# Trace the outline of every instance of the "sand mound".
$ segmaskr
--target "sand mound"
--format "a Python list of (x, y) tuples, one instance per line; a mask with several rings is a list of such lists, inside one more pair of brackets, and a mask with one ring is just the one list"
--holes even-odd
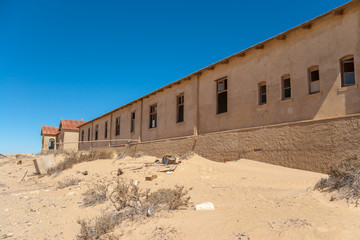
[[(352, 206), (348, 206), (345, 201), (330, 202), (328, 196), (313, 190), (315, 183), (326, 175), (271, 165), (244, 159), (234, 162), (221, 163), (210, 161), (194, 154), (188, 160), (183, 160), (173, 172), (158, 172), (159, 167), (145, 165), (154, 163), (155, 157), (144, 156), (137, 158), (126, 157), (120, 160), (113, 159), (99, 160), (77, 164), (70, 169), (49, 176), (37, 177), (31, 158), (24, 158), (22, 164), (17, 164), (15, 160), (0, 166), (0, 200), (2, 204), (0, 210), (0, 236), (19, 239), (74, 239), (80, 230), (79, 219), (91, 219), (100, 215), (102, 211), (114, 211), (109, 200), (86, 208), (83, 204), (83, 194), (96, 184), (116, 184), (119, 167), (123, 173), (120, 177), (126, 180), (137, 181), (140, 188), (155, 191), (162, 188), (172, 188), (177, 184), (191, 190), (188, 194), (192, 206), (184, 210), (169, 211), (133, 222), (127, 220), (114, 229), (114, 234), (124, 239), (268, 239), (357, 239), (360, 225), (360, 209)], [(195, 211), (193, 205), (211, 201), (216, 208), (212, 211)], [(145, 176), (158, 175), (153, 181), (145, 181)], [(65, 181), (73, 182), (67, 186), (58, 187)], [(27, 170), (28, 173), (24, 181), (20, 181)]]

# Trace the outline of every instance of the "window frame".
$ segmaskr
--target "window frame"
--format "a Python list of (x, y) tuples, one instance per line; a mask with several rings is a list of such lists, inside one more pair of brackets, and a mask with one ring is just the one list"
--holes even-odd
[[(229, 112), (228, 111), (228, 78), (226, 77), (221, 78), (214, 81), (216, 81), (216, 113), (217, 115), (225, 113)], [(226, 110), (221, 112), (220, 113), (219, 104), (219, 96), (224, 93), (226, 93)], [(224, 87), (224, 89), (223, 90), (219, 90), (220, 83), (223, 83)]]
[[(291, 78), (290, 74), (286, 74), (281, 77), (281, 100), (285, 100), (292, 99), (292, 95)], [(285, 84), (283, 83), (287, 80), (289, 80), (290, 86), (290, 87), (285, 88)], [(290, 96), (288, 97), (285, 96), (286, 90), (289, 89), (290, 89)]]
[[(184, 122), (184, 93), (181, 93), (177, 95), (176, 100), (176, 109), (177, 113), (176, 118), (176, 123), (179, 123)], [(180, 107), (182, 107), (182, 118), (180, 121)]]
[(119, 136), (120, 134), (120, 126), (121, 120), (120, 122), (120, 117), (117, 117), (115, 120), (115, 136)]
[(88, 131), (88, 141), (92, 140), (91, 139), (91, 131), (89, 126)]
[(108, 133), (108, 121), (105, 121), (105, 127), (104, 134), (104, 138), (107, 139)]
[(82, 130), (81, 135), (81, 142), (85, 141), (84, 140), (84, 130)]
[(95, 139), (93, 140), (98, 140), (99, 127), (98, 123), (96, 126), (95, 124)]
[[(340, 59), (341, 78), (341, 87), (347, 87), (352, 86), (356, 84), (355, 71), (355, 60), (353, 55), (348, 55)], [(348, 60), (352, 60), (353, 66), (353, 70), (354, 68), (353, 74), (354, 82), (351, 84), (346, 84), (345, 86), (345, 79), (344, 64), (346, 61), (350, 61)]]
[[(308, 68), (308, 94), (315, 94), (320, 93), (321, 89), (320, 91), (320, 74), (319, 65), (315, 65), (313, 66)], [(317, 91), (312, 91), (312, 85), (311, 83), (314, 82), (319, 82), (319, 90)], [(316, 72), (314, 71), (318, 71), (318, 76), (319, 76), (318, 80), (313, 81), (312, 78), (312, 72)]]
[[(263, 82), (258, 83), (258, 105), (266, 105), (267, 103), (267, 86), (266, 81), (261, 81)], [(264, 87), (265, 85), (265, 93), (262, 93), (262, 87)], [(265, 95), (265, 102), (262, 101), (262, 96)]]
[[(149, 105), (149, 129), (157, 128), (157, 103), (155, 104)], [(154, 116), (155, 120), (155, 126), (152, 125), (152, 116)], [(151, 110), (154, 109), (153, 111)]]
[(131, 112), (131, 116), (130, 129), (130, 133), (134, 133), (135, 131), (135, 122), (136, 114), (135, 116), (136, 111), (132, 111), (134, 112)]

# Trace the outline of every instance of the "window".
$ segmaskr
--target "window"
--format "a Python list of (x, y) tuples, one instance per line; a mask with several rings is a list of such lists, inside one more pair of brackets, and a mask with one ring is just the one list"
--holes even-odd
[(90, 128), (88, 128), (88, 141), (90, 141)]
[(355, 83), (354, 63), (354, 58), (351, 56), (349, 57), (343, 58), (341, 61), (341, 67), (342, 83), (342, 87), (354, 85)]
[(222, 78), (224, 79), (217, 80), (217, 114), (219, 114), (227, 112), (227, 80), (226, 78)]
[(150, 107), (150, 117), (149, 128), (156, 128), (157, 126), (157, 106), (156, 104), (151, 106)]
[(116, 117), (115, 128), (115, 134), (116, 136), (120, 135), (120, 117), (118, 117), (117, 119)]
[(82, 130), (81, 135), (81, 141), (84, 141), (84, 130)]
[(266, 82), (261, 82), (263, 83), (259, 83), (259, 105), (262, 105), (267, 103), (267, 99), (266, 86)]
[(96, 125), (95, 128), (95, 140), (98, 140), (98, 127), (100, 126)]
[(104, 138), (107, 138), (108, 127), (108, 123), (106, 120), (105, 125), (105, 133)]
[(177, 96), (177, 123), (185, 121), (184, 120), (184, 94), (181, 94)]
[(131, 121), (130, 132), (133, 133), (135, 129), (135, 112), (132, 112), (131, 115)]
[(320, 82), (319, 67), (317, 66), (315, 66), (308, 69), (309, 83), (309, 94), (319, 93), (320, 91)]
[(288, 99), (292, 98), (291, 97), (291, 83), (290, 76), (288, 75), (282, 77), (282, 98), (283, 100)]

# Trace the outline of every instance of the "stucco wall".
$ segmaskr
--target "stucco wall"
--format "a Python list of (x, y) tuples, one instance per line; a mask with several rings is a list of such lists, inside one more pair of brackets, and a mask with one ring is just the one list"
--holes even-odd
[(78, 149), (78, 144), (79, 132), (75, 130), (65, 130), (64, 133), (64, 139), (63, 150), (72, 150), (77, 151)]
[[(347, 91), (341, 88), (340, 65), (340, 58), (350, 54), (354, 55), (356, 85), (360, 82), (360, 45), (359, 23), (360, 19), (359, 6), (340, 16), (331, 16), (312, 25), (311, 29), (300, 29), (291, 34), (287, 35), (285, 40), (276, 40), (265, 45), (263, 49), (252, 49), (243, 57), (231, 59), (229, 63), (216, 66), (214, 70), (204, 72), (200, 78), (199, 113), (200, 122), (199, 129), (200, 133), (205, 133), (217, 131), (310, 119), (318, 119), (356, 113), (360, 112), (360, 90), (357, 86)], [(216, 80), (227, 76), (228, 81), (228, 113), (216, 115)], [(320, 94), (308, 95), (308, 68), (318, 64), (320, 73)], [(292, 100), (281, 101), (281, 75), (290, 74), (292, 89)], [(258, 106), (258, 83), (266, 80), (267, 88), (267, 104), (263, 106)]]
[[(280, 124), (264, 127), (258, 127), (240, 130), (205, 134), (189, 137), (157, 141), (145, 142), (137, 144), (132, 144), (126, 154), (133, 157), (137, 153), (141, 152), (145, 154), (160, 157), (168, 154), (179, 156), (191, 151), (206, 158), (216, 161), (237, 160), (241, 158), (251, 159), (282, 166), (312, 171), (322, 172), (326, 173), (331, 165), (355, 154), (360, 154), (360, 115), (354, 115), (354, 116), (320, 120), (304, 121), (296, 123), (290, 123)], [(121, 152), (125, 149), (122, 147), (117, 151)]]
[[(40, 150), (45, 151), (49, 150), (49, 141), (50, 139), (54, 139), (55, 140), (55, 144), (56, 142), (56, 134), (55, 136), (53, 135), (46, 135), (42, 136), (42, 149)], [(56, 144), (54, 146), (54, 149), (56, 149)]]

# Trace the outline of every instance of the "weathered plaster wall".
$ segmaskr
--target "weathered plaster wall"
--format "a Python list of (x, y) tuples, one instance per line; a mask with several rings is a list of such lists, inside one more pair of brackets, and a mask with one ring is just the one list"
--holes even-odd
[[(55, 140), (55, 144), (56, 142), (56, 135), (52, 136), (54, 135), (46, 135), (42, 136), (42, 149), (40, 150), (45, 151), (49, 150), (49, 141), (50, 139), (54, 139)], [(56, 148), (56, 144), (53, 146)]]
[[(357, 85), (360, 81), (360, 39), (359, 24), (360, 20), (359, 5), (339, 16), (331, 15), (324, 19), (313, 24), (310, 29), (300, 29), (286, 36), (285, 40), (272, 41), (265, 45), (263, 49), (251, 49), (245, 56), (231, 59), (228, 64), (220, 64), (211, 71), (204, 71), (200, 78), (199, 113), (200, 122), (199, 127), (200, 133), (204, 133), (287, 122), (341, 116), (360, 112), (360, 89), (358, 85), (348, 88), (341, 88), (340, 65), (340, 59), (347, 55), (353, 55), (355, 62), (355, 81)], [(216, 114), (216, 80), (227, 76), (228, 86), (228, 112), (223, 114)], [(318, 64), (320, 73), (320, 94), (309, 94), (308, 77), (308, 68)], [(281, 100), (281, 75), (290, 74), (292, 96), (291, 100)], [(267, 105), (258, 106), (258, 83), (266, 80), (267, 88)]]
[(78, 149), (78, 144), (79, 132), (75, 130), (65, 130), (64, 133), (64, 139), (63, 150), (72, 150), (77, 151)]
[[(306, 121), (295, 123), (289, 123), (263, 127), (224, 132), (205, 134), (194, 137), (188, 137), (140, 143), (131, 145), (126, 154), (133, 157), (137, 153), (141, 152), (145, 154), (160, 157), (168, 154), (179, 156), (191, 151), (206, 158), (216, 161), (237, 160), (241, 158), (246, 158), (287, 167), (326, 173), (331, 165), (355, 154), (360, 154), (360, 115), (356, 115), (349, 117), (344, 117), (333, 119)], [(119, 153), (123, 151), (124, 147), (118, 149)]]

